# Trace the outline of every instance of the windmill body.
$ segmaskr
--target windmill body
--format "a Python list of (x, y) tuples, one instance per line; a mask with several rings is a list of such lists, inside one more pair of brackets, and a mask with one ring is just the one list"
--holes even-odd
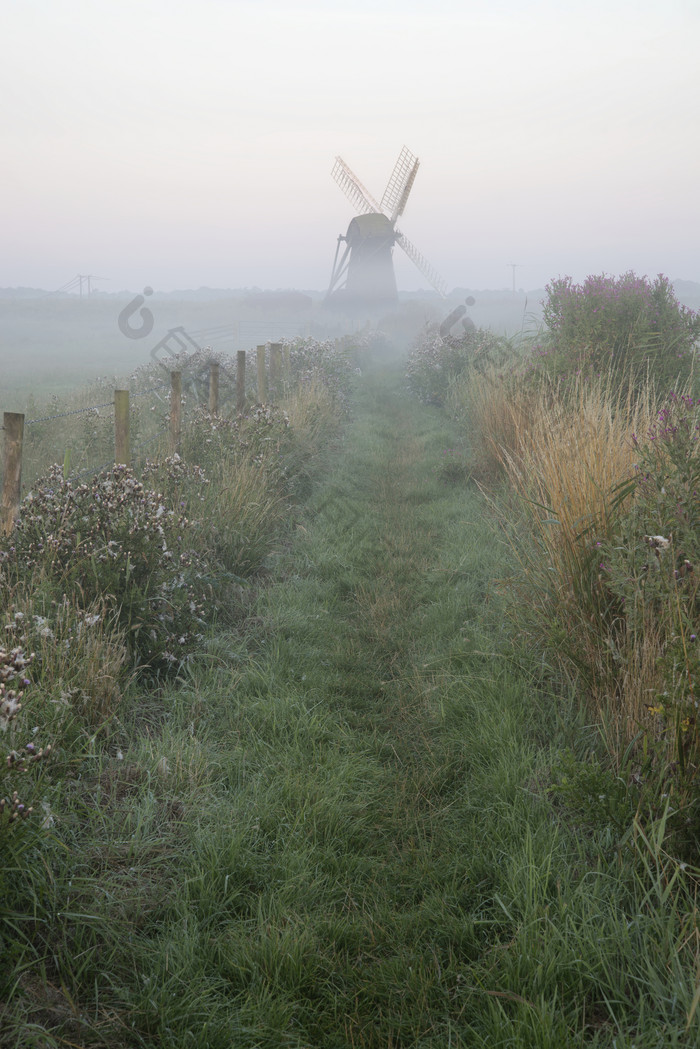
[(349, 311), (369, 311), (386, 308), (399, 301), (392, 257), (394, 245), (399, 245), (443, 298), (447, 290), (444, 282), (418, 251), (396, 227), (397, 220), (404, 210), (420, 163), (407, 148), (403, 147), (381, 201), (377, 202), (341, 158), (337, 156), (332, 175), (359, 214), (351, 221), (345, 236), (339, 236), (330, 284), (325, 301), (328, 306)]
[(379, 213), (371, 213), (358, 216), (351, 221), (345, 239), (349, 249), (349, 262), (345, 287), (345, 296), (353, 300), (374, 301), (378, 304), (389, 304), (398, 300), (398, 294), (392, 258), (392, 252), (396, 237), (393, 227), (387, 217)]

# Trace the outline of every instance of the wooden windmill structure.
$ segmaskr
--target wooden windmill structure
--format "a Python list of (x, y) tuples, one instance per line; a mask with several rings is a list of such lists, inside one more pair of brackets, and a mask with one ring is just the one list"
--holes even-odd
[[(346, 235), (339, 235), (330, 283), (325, 301), (326, 305), (352, 310), (383, 309), (397, 302), (398, 296), (392, 256), (395, 243), (404, 251), (431, 285), (445, 298), (447, 285), (415, 246), (396, 227), (396, 222), (403, 213), (419, 167), (419, 160), (404, 145), (379, 204), (340, 157), (336, 157), (332, 176), (352, 203), (357, 213), (350, 223)], [(341, 254), (341, 243), (345, 246)]]

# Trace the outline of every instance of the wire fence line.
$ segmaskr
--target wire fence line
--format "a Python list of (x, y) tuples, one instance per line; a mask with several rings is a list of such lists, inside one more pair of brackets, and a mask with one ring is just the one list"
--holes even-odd
[(168, 433), (168, 426), (163, 426), (148, 438), (140, 442), (136, 446), (135, 451), (142, 451), (147, 448), (150, 447), (163, 437)]
[(142, 397), (152, 393), (156, 393), (164, 389), (170, 389), (170, 382), (164, 382), (148, 389), (142, 390), (131, 391), (131, 396), (134, 398)]
[[(103, 409), (114, 409), (114, 400), (71, 410), (33, 418), (25, 419), (25, 426), (29, 426), (68, 418), (97, 411)], [(135, 400), (153, 394), (157, 394), (164, 390), (170, 390), (171, 383), (164, 382), (144, 390), (129, 390), (130, 400)]]
[[(134, 378), (123, 382), (127, 394), (127, 455), (119, 454), (117, 433), (117, 389), (114, 399), (107, 401), (95, 399), (94, 403), (76, 408), (33, 415), (26, 419), (22, 413), (3, 413), (3, 455), (0, 461), (0, 487), (3, 502), (0, 508), (3, 519), (1, 531), (7, 531), (9, 510), (4, 504), (15, 504), (15, 516), (18, 508), (17, 499), (27, 492), (55, 465), (62, 467), (65, 479), (80, 483), (109, 469), (117, 461), (126, 461), (134, 465), (143, 461), (150, 455), (157, 455), (168, 446), (169, 421), (164, 394), (171, 384), (171, 377), (162, 382), (152, 383), (144, 388), (134, 388)], [(7, 495), (8, 463), (14, 457), (10, 472), (16, 476), (15, 492)]]
[(113, 401), (86, 407), (52, 415), (26, 420), (25, 425), (29, 425), (52, 421), (98, 410), (102, 408), (114, 407)]
[(74, 473), (70, 473), (66, 476), (68, 480), (77, 480), (84, 477), (91, 477), (99, 474), (113, 466), (113, 460), (111, 460), (95, 468), (90, 468)]
[[(147, 452), (160, 444), (159, 453), (172, 454), (179, 449), (183, 416), (190, 417), (192, 410), (203, 407), (214, 415), (231, 410), (242, 411), (246, 402), (246, 384), (259, 399), (267, 400), (267, 391), (282, 392), (282, 344), (270, 344), (268, 384), (265, 360), (266, 347), (257, 347), (255, 367), (249, 370), (246, 383), (246, 360), (253, 352), (239, 351), (231, 367), (220, 355), (207, 350), (180, 357), (175, 356), (167, 363), (168, 378), (156, 383), (148, 373), (136, 374), (124, 382), (124, 389), (114, 389), (114, 399), (63, 411), (56, 411), (26, 419), (23, 413), (5, 412), (3, 416), (3, 456), (0, 465), (0, 532), (8, 534), (18, 513), (22, 493), (57, 463), (57, 452), (63, 449), (62, 466), (65, 478), (77, 480), (98, 474), (116, 463), (136, 464), (145, 459)], [(138, 384), (151, 378), (151, 383), (141, 389)], [(73, 426), (70, 422), (81, 418), (86, 422)], [(111, 409), (107, 416), (99, 416), (102, 409)], [(105, 380), (100, 380), (99, 393), (106, 386)], [(153, 399), (149, 409), (147, 398)]]
[[(63, 448), (63, 474), (78, 479), (107, 469), (112, 464), (136, 464), (145, 450), (160, 442), (169, 455), (179, 451), (185, 407), (190, 421), (202, 407), (211, 416), (225, 417), (229, 410), (242, 413), (250, 402), (251, 389), (258, 403), (272, 403), (288, 389), (292, 374), (290, 328), (284, 321), (287, 330), (274, 341), (267, 335), (253, 348), (237, 350), (235, 358), (197, 345), (186, 335), (196, 352), (168, 353), (169, 360), (153, 357), (153, 362), (170, 373), (168, 379), (154, 385), (152, 366), (140, 369), (125, 381), (132, 389), (114, 389), (114, 400), (25, 419), (25, 413), (3, 412), (3, 456), (0, 465), (0, 533), (10, 534), (19, 511), (23, 484), (36, 480), (56, 463), (56, 451)], [(100, 396), (108, 383), (105, 377), (87, 388), (81, 396)], [(157, 405), (152, 403), (149, 411), (135, 407), (132, 402), (150, 397), (158, 398), (160, 411), (155, 414)], [(80, 429), (69, 427), (65, 421), (81, 417), (87, 420)], [(109, 420), (99, 415), (100, 410), (109, 408), (113, 413)], [(38, 425), (53, 422), (57, 428), (47, 431)], [(166, 402), (163, 391), (170, 385), (170, 395)], [(58, 398), (52, 398), (51, 407), (58, 407)], [(166, 422), (160, 413), (167, 406)], [(76, 459), (76, 466), (70, 474), (71, 461)], [(101, 461), (99, 465), (89, 464), (90, 459)], [(132, 451), (132, 431), (136, 441)], [(28, 430), (25, 443), (25, 423)]]
[[(52, 421), (95, 411), (106, 408), (114, 408), (114, 402), (111, 401), (67, 411), (25, 420), (25, 426)], [(164, 382), (145, 390), (138, 390), (130, 391), (130, 396), (135, 399), (149, 395), (170, 387), (168, 382)]]
[[(132, 461), (141, 458), (140, 453), (151, 447), (158, 441), (164, 438), (168, 431), (168, 426), (163, 426), (147, 439), (138, 443), (133, 450)], [(67, 479), (72, 480), (76, 480), (82, 478), (95, 476), (109, 469), (114, 466), (114, 460), (113, 458), (98, 466), (67, 473)]]

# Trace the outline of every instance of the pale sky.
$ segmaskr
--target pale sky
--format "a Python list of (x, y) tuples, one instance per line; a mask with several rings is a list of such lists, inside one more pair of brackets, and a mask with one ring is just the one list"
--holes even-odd
[[(0, 67), (4, 249), (0, 263), (0, 285), (57, 288), (79, 273), (110, 278), (97, 288), (279, 287), (326, 288), (338, 237), (355, 212), (329, 174), (339, 153), (375, 197), (380, 198), (401, 147), (406, 144), (422, 161), (400, 228), (451, 286), (510, 288), (514, 262), (518, 287), (537, 289), (555, 276), (627, 271), (700, 281), (700, 2), (696, 0), (353, 0), (349, 2), (258, 0), (5, 0), (0, 21)], [(409, 290), (429, 286), (397, 247), (394, 252), (399, 286)]]

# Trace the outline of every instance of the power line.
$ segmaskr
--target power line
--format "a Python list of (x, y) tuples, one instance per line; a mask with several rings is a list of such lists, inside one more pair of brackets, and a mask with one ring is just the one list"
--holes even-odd
[(86, 283), (88, 297), (92, 292), (91, 282), (94, 280), (104, 281), (109, 279), (90, 274), (86, 275), (78, 274), (77, 277), (80, 283), (79, 290), (80, 297), (82, 300), (83, 282), (84, 280)]
[(105, 278), (92, 274), (76, 274), (73, 278), (57, 289), (53, 294), (68, 293), (78, 288), (80, 300), (83, 296), (83, 286), (85, 286), (88, 297), (93, 291), (92, 284), (93, 281), (108, 281), (110, 278)]

